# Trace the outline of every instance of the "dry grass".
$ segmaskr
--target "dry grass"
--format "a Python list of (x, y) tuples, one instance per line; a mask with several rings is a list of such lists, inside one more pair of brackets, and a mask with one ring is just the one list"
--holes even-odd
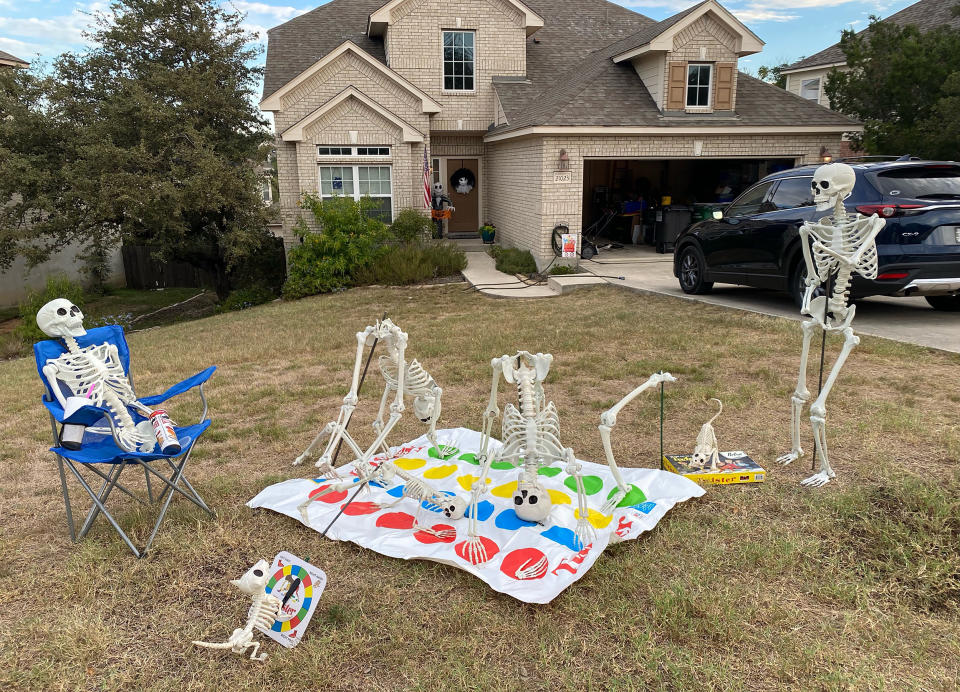
[[(603, 457), (596, 429), (599, 412), (658, 368), (680, 378), (668, 391), (666, 441), (669, 450), (687, 449), (710, 411), (704, 396), (723, 398), (725, 411), (715, 424), (722, 447), (745, 448), (767, 464), (788, 445), (788, 408), (799, 355), (800, 329), (792, 322), (601, 287), (542, 302), (492, 300), (451, 286), (425, 289), (367, 289), (244, 311), (131, 335), (138, 390), (151, 394), (213, 362), (221, 367), (208, 387), (214, 424), (194, 456), (191, 479), (219, 515), (211, 520), (183, 500), (174, 504), (150, 557), (136, 561), (102, 519), (83, 543), (70, 545), (32, 360), (0, 363), (0, 523), (0, 686), (27, 689), (460, 689), (464, 688), (727, 689), (955, 689), (960, 682), (960, 498), (959, 356), (866, 337), (851, 358), (827, 407), (837, 481), (816, 492), (799, 488), (810, 461), (773, 469), (766, 485), (717, 488), (673, 510), (651, 535), (610, 549), (587, 575), (547, 606), (529, 606), (493, 592), (472, 576), (445, 565), (389, 559), (349, 544), (332, 543), (289, 519), (243, 505), (268, 483), (306, 473), (288, 466), (321, 424), (334, 415), (348, 384), (355, 331), (385, 311), (410, 334), (411, 350), (445, 388), (443, 424), (477, 427), (489, 385), (489, 358), (518, 349), (550, 351), (556, 357), (547, 392), (559, 407), (568, 443), (586, 460)], [(267, 664), (191, 648), (191, 638), (219, 639), (243, 621), (248, 605), (227, 583), (260, 557), (270, 558), (282, 548), (310, 558), (331, 580), (304, 643), (289, 652), (269, 642)], [(637, 401), (620, 416), (614, 440), (624, 465), (656, 466), (658, 442), (655, 396)], [(121, 522), (142, 540), (152, 524), (151, 515), (120, 496)], [(373, 418), (376, 394), (367, 387), (357, 429)], [(180, 420), (197, 415), (197, 403), (187, 398), (171, 409)], [(393, 441), (415, 437), (421, 429), (408, 417)]]

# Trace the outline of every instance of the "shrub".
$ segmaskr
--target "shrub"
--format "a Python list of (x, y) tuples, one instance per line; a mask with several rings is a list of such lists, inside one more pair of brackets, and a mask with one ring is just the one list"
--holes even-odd
[(411, 243), (393, 247), (368, 267), (358, 273), (358, 284), (405, 285), (424, 282), (434, 278), (453, 275), (466, 268), (466, 257), (463, 251), (455, 245), (448, 243), (426, 244)]
[(529, 251), (515, 248), (502, 248), (498, 246), (494, 246), (490, 253), (494, 258), (496, 262), (496, 269), (504, 273), (511, 274), (528, 274), (535, 273), (537, 269), (535, 260)]
[(433, 228), (433, 221), (414, 209), (409, 208), (400, 211), (390, 228), (391, 233), (395, 239), (403, 243), (409, 243), (428, 239), (432, 236)]
[(568, 265), (557, 265), (552, 268), (549, 273), (552, 275), (566, 275), (580, 273), (575, 267)]
[[(272, 237), (264, 239), (256, 251), (243, 256), (228, 272), (228, 279), (231, 287), (234, 291), (247, 288), (260, 290), (265, 289), (271, 291), (273, 299), (277, 296), (281, 290), (286, 277), (286, 253), (282, 239), (278, 237)], [(231, 300), (229, 295), (226, 300)]]
[(288, 260), (288, 277), (283, 289), (284, 297), (290, 299), (338, 290), (354, 285), (356, 274), (376, 261), (386, 250), (384, 244), (389, 236), (386, 224), (373, 216), (377, 206), (368, 197), (358, 202), (349, 198), (337, 197), (322, 201), (317, 196), (307, 195), (302, 205), (311, 212), (321, 227), (321, 233), (310, 232), (302, 220), (295, 229), (304, 243), (290, 251)]
[(39, 329), (36, 323), (36, 314), (43, 305), (56, 298), (65, 298), (82, 309), (85, 298), (84, 290), (80, 284), (63, 275), (53, 275), (47, 278), (44, 289), (29, 292), (27, 297), (19, 306), (19, 314), (21, 318), (21, 323), (16, 329), (17, 334), (26, 342), (30, 343), (50, 338)]
[(277, 296), (275, 292), (268, 287), (261, 284), (257, 284), (232, 291), (226, 299), (218, 306), (217, 311), (222, 312), (241, 310), (274, 300)]

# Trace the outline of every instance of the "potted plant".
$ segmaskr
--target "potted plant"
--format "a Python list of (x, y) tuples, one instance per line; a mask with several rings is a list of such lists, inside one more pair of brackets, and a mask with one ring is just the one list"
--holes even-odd
[(496, 232), (495, 225), (487, 223), (480, 227), (479, 231), (484, 244), (493, 244)]

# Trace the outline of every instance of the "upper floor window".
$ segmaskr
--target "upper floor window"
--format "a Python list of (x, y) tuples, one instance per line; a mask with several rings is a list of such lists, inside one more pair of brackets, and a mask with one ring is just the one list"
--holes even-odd
[(820, 78), (815, 78), (813, 79), (805, 79), (801, 81), (800, 96), (806, 99), (817, 101), (819, 101), (820, 93)]
[(324, 157), (327, 156), (339, 157), (356, 156), (373, 156), (386, 157), (390, 156), (390, 148), (385, 146), (359, 146), (355, 147), (347, 146), (318, 146), (317, 151), (318, 156)]
[(712, 64), (689, 64), (687, 72), (686, 107), (706, 107), (710, 106), (710, 88), (712, 73)]
[(474, 51), (475, 41), (475, 33), (471, 31), (443, 31), (443, 89), (451, 91), (473, 91), (475, 87), (474, 71), (475, 57)]

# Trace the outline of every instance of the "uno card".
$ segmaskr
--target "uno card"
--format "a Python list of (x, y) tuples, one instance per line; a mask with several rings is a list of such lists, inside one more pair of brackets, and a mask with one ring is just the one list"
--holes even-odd
[(326, 584), (326, 576), (324, 572), (311, 564), (283, 550), (275, 557), (271, 566), (271, 577), (266, 587), (266, 592), (283, 601), (278, 618), (269, 629), (257, 628), (262, 632), (285, 647), (292, 648), (299, 642), (311, 618)]

